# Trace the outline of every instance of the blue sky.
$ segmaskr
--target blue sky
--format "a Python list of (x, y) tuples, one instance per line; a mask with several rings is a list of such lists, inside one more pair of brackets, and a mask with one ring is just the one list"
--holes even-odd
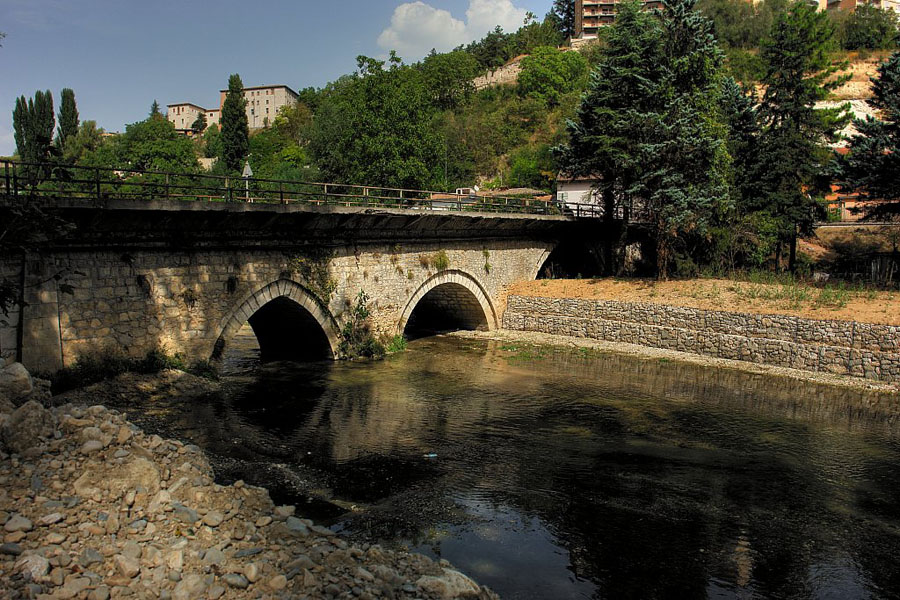
[(286, 0), (219, 0), (211, 3), (192, 0), (163, 0), (151, 3), (132, 0), (0, 0), (0, 31), (7, 33), (0, 49), (0, 156), (14, 152), (11, 113), (18, 95), (31, 96), (37, 89), (50, 89), (57, 103), (62, 87), (74, 88), (81, 119), (93, 119), (108, 131), (121, 131), (125, 124), (144, 119), (154, 98), (163, 106), (184, 100), (211, 107), (218, 105), (218, 90), (226, 87), (228, 74), (238, 72), (246, 85), (285, 84), (293, 88), (321, 85), (355, 69), (356, 55), (384, 56), (393, 47), (407, 60), (417, 60), (433, 47), (444, 50), (481, 37), (497, 23), (512, 31), (520, 25), (526, 10), (543, 17), (553, 0)]

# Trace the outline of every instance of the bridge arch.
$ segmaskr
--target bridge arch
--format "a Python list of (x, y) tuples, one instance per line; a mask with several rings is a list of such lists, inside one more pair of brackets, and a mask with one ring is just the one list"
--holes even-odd
[(330, 313), (313, 294), (301, 285), (289, 279), (280, 279), (250, 294), (220, 325), (221, 333), (215, 344), (212, 357), (215, 361), (222, 358), (228, 343), (245, 323), (249, 322), (259, 343), (262, 360), (290, 360), (333, 359), (338, 357), (339, 340), (337, 324)]
[[(407, 328), (421, 327), (429, 330), (428, 324), (438, 322), (451, 325), (451, 328), (476, 330), (492, 330), (498, 327), (497, 315), (490, 298), (481, 285), (474, 277), (463, 271), (457, 270), (446, 270), (433, 275), (420, 286), (406, 304), (398, 323), (398, 331), (402, 334), (407, 333)], [(446, 327), (438, 327), (431, 329), (436, 331), (448, 329)]]

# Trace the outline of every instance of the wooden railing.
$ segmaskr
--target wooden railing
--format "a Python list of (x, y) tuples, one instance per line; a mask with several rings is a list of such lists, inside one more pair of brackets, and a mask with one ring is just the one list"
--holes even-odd
[(567, 215), (582, 218), (599, 218), (603, 213), (596, 205), (567, 203), (564, 208), (551, 201), (533, 198), (463, 194), (384, 187), (227, 176), (193, 173), (174, 173), (125, 168), (90, 167), (40, 163), (25, 163), (6, 160), (0, 162), (1, 189), (8, 196), (19, 198), (53, 197), (89, 201), (102, 201), (114, 199), (165, 200), (213, 203), (234, 202), (322, 206), (397, 208), (420, 210), (552, 215)]

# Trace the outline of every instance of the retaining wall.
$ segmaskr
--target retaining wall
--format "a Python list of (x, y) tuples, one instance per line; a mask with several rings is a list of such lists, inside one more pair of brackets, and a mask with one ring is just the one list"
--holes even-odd
[(761, 315), (707, 310), (645, 303), (510, 296), (503, 318), (503, 327), (510, 330), (531, 331), (640, 345), (729, 359), (892, 382), (900, 382), (900, 327), (856, 322), (807, 319), (782, 315)]

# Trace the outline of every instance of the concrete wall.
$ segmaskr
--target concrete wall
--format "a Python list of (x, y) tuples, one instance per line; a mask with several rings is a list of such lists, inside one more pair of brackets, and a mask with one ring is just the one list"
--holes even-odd
[[(335, 347), (340, 326), (361, 289), (369, 295), (374, 324), (379, 332), (391, 335), (401, 331), (418, 302), (430, 291), (443, 285), (454, 294), (471, 294), (470, 306), (481, 305), (489, 330), (499, 326), (504, 287), (517, 280), (533, 277), (551, 246), (538, 242), (503, 240), (477, 241), (452, 241), (361, 245), (338, 248), (327, 262), (328, 277), (337, 285), (330, 299), (323, 299), (314, 291), (319, 287), (292, 270), (292, 252), (257, 249), (168, 251), (163, 248), (123, 251), (75, 250), (48, 252), (28, 262), (23, 354), (23, 362), (34, 371), (52, 371), (87, 354), (113, 350), (140, 357), (156, 345), (194, 360), (210, 358), (217, 343), (223, 343), (265, 303), (285, 295), (313, 313)], [(15, 322), (0, 326), (3, 356), (15, 355)], [(449, 267), (439, 271), (433, 266), (434, 257), (443, 250), (449, 260)], [(70, 284), (74, 293), (65, 293)]]
[(779, 315), (754, 315), (650, 304), (594, 300), (559, 299), (511, 296), (503, 318), (503, 327), (512, 330), (532, 331), (649, 346), (717, 357), (812, 371), (818, 371), (891, 382), (900, 382), (900, 327), (854, 322), (815, 320)]

